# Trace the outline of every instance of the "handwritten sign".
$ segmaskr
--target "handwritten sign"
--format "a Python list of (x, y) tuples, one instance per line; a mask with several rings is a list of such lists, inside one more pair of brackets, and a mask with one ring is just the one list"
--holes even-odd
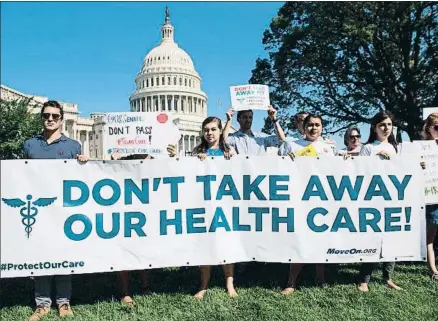
[(250, 84), (252, 85), (247, 85), (231, 86), (230, 88), (231, 100), (232, 108), (237, 111), (242, 110), (256, 109), (263, 110), (267, 110), (270, 104), (269, 93), (269, 87), (265, 85), (258, 85)]
[(312, 144), (310, 144), (296, 153), (295, 156), (317, 156), (318, 154), (316, 150)]
[(180, 137), (179, 129), (173, 122), (172, 114), (163, 112), (148, 113), (140, 112), (118, 112), (114, 113), (107, 113), (104, 118), (104, 151), (108, 156), (116, 150), (122, 155), (139, 154), (149, 154), (155, 157), (167, 155), (167, 144), (176, 144)]
[(412, 154), (416, 154), (422, 156), (421, 161), (425, 163), (426, 168), (423, 170), (424, 176), (425, 181), (424, 188), (426, 199), (426, 204), (438, 204), (438, 144), (433, 140), (428, 140), (424, 141), (414, 141), (411, 143), (403, 142), (401, 152), (406, 155)]

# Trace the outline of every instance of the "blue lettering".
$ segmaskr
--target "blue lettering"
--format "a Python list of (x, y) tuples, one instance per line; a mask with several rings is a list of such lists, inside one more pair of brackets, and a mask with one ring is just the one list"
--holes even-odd
[[(143, 229), (143, 228), (146, 223), (146, 216), (141, 212), (125, 212), (124, 221), (124, 236), (127, 237), (131, 237), (132, 230), (134, 230), (136, 234), (140, 237), (145, 237), (146, 235)], [(132, 223), (132, 219), (136, 219), (139, 221), (136, 223)]]
[(181, 212), (183, 212), (179, 209), (175, 209), (175, 218), (173, 219), (168, 219), (167, 216), (167, 211), (165, 210), (161, 210), (160, 213), (160, 235), (167, 235), (167, 227), (170, 226), (175, 226), (175, 230), (176, 234), (182, 234), (182, 225)]
[(180, 176), (178, 177), (164, 177), (163, 180), (163, 184), (170, 184), (171, 188), (171, 202), (173, 203), (178, 202), (178, 184), (180, 183), (184, 183), (185, 180), (184, 177)]
[(235, 200), (240, 200), (240, 196), (237, 189), (235, 184), (231, 175), (224, 175), (217, 192), (216, 199), (217, 200), (222, 200), (223, 195), (224, 196), (232, 196), (234, 201)]
[[(76, 180), (64, 180), (63, 183), (63, 206), (66, 207), (73, 207), (80, 206), (87, 202), (87, 201), (89, 197), (89, 191), (88, 187), (84, 182)], [(71, 190), (73, 188), (79, 188), (81, 193), (79, 198), (75, 200), (72, 199)]]
[(256, 218), (256, 224), (255, 231), (260, 232), (262, 231), (263, 225), (263, 214), (268, 214), (269, 212), (269, 208), (267, 207), (261, 207), (263, 208), (255, 207), (249, 207), (248, 209), (248, 213), (251, 214), (255, 214)]
[(348, 208), (341, 207), (338, 212), (330, 232), (336, 232), (340, 229), (343, 228), (347, 228), (351, 232), (357, 232), (357, 231), (347, 209)]
[[(92, 223), (90, 219), (86, 216), (82, 214), (74, 214), (67, 218), (67, 219), (64, 224), (64, 232), (66, 236), (70, 239), (74, 241), (81, 241), (87, 238), (90, 234), (92, 230)], [(72, 227), (72, 226), (76, 221), (81, 222), (82, 222), (84, 226), (84, 230), (80, 233), (77, 234), (73, 232)]]
[(187, 209), (186, 213), (187, 223), (187, 232), (188, 234), (197, 233), (205, 233), (206, 231), (206, 226), (198, 227), (193, 226), (196, 224), (201, 224), (205, 223), (205, 221), (204, 217), (195, 217), (195, 215), (200, 214), (205, 214), (205, 208), (196, 208), (192, 209)]
[[(111, 179), (103, 179), (99, 181), (94, 185), (92, 192), (93, 197), (97, 204), (104, 206), (110, 206), (116, 203), (120, 197), (121, 191), (119, 186), (118, 183)], [(109, 199), (104, 199), (101, 195), (101, 189), (106, 186), (109, 186), (112, 190), (112, 195)]]
[(382, 177), (379, 175), (373, 175), (373, 177), (371, 181), (365, 196), (364, 200), (370, 200), (374, 197), (381, 196), (386, 200), (392, 200), (384, 182), (383, 181)]
[(275, 232), (279, 232), (279, 226), (282, 222), (287, 224), (287, 232), (294, 232), (294, 209), (292, 208), (287, 208), (287, 216), (285, 217), (280, 217), (279, 214), (279, 209), (277, 208), (272, 208), (272, 231)]
[(398, 225), (393, 226), (392, 223), (400, 222), (401, 221), (401, 217), (399, 216), (395, 216), (394, 218), (393, 214), (397, 214), (402, 213), (402, 208), (400, 207), (396, 207), (398, 208), (385, 208), (385, 232), (394, 232), (401, 231), (401, 227), (402, 226)]
[(124, 201), (126, 205), (131, 205), (132, 203), (132, 195), (135, 194), (135, 195), (139, 201), (143, 204), (148, 204), (149, 202), (149, 180), (147, 179), (142, 179), (142, 185), (141, 189), (134, 183), (132, 179), (125, 179), (124, 182), (125, 186), (125, 190)]
[(318, 215), (319, 214), (324, 216), (328, 214), (328, 212), (325, 208), (317, 207), (319, 208), (315, 208), (310, 211), (307, 218), (307, 223), (310, 229), (315, 232), (322, 232), (326, 231), (329, 227), (325, 224), (319, 226), (315, 224), (314, 220), (316, 215)]
[(233, 231), (250, 231), (250, 226), (248, 225), (240, 225), (239, 219), (240, 211), (239, 207), (233, 207)]
[[(311, 196), (312, 197), (318, 197), (322, 200), (328, 200), (327, 196), (325, 192), (321, 182), (318, 176), (316, 175), (312, 175), (307, 185), (306, 189), (302, 198), (302, 200), (309, 200)], [(313, 189), (316, 187), (316, 190)]]
[(288, 186), (287, 184), (283, 185), (279, 185), (276, 183), (281, 182), (289, 182), (289, 175), (270, 175), (269, 178), (269, 186), (270, 200), (282, 201), (286, 201), (290, 200), (290, 198), (289, 194), (278, 194), (279, 191), (288, 191)]
[(211, 224), (209, 230), (209, 232), (215, 232), (219, 228), (223, 228), (227, 231), (231, 231), (230, 227), (223, 210), (222, 207), (217, 207)]
[(355, 181), (354, 188), (351, 182), (350, 177), (345, 175), (346, 176), (342, 176), (341, 181), (338, 188), (334, 176), (327, 176), (327, 179), (332, 192), (333, 196), (336, 201), (342, 200), (346, 188), (348, 193), (351, 200), (357, 200), (360, 191), (364, 176), (357, 176)]
[(398, 200), (404, 200), (404, 193), (407, 186), (412, 176), (413, 175), (405, 175), (402, 182), (401, 183), (395, 175), (389, 175), (389, 177), (392, 182), (396, 188), (398, 192)]
[(250, 200), (251, 193), (254, 193), (258, 200), (266, 200), (266, 198), (263, 194), (258, 185), (262, 182), (266, 175), (258, 175), (255, 180), (251, 183), (251, 176), (249, 175), (243, 175), (243, 199), (246, 200)]
[[(373, 208), (359, 208), (359, 228), (360, 232), (367, 232), (367, 226), (370, 226), (373, 231), (376, 232), (381, 232), (381, 230), (378, 225), (378, 224), (381, 219), (381, 215), (379, 211), (377, 209)], [(373, 215), (371, 219), (367, 219), (367, 214), (369, 214)]]
[(211, 183), (212, 181), (216, 181), (216, 175), (206, 175), (204, 176), (197, 176), (196, 179), (197, 182), (202, 182), (203, 184), (204, 196), (204, 200), (211, 200)]
[(96, 216), (96, 232), (99, 237), (103, 239), (109, 239), (113, 238), (119, 233), (120, 229), (120, 213), (116, 212), (115, 212), (113, 213), (112, 214), (112, 230), (109, 232), (105, 232), (103, 226), (103, 214), (101, 213), (97, 213)]

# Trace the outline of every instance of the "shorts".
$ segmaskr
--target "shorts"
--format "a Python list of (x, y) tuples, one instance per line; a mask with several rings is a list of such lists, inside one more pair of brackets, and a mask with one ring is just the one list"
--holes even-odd
[(426, 220), (428, 224), (437, 225), (438, 225), (438, 204), (433, 204), (435, 205), (426, 205)]

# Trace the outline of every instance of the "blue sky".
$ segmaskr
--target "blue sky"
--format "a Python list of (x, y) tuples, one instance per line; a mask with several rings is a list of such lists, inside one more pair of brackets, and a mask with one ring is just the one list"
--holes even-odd
[[(8, 3), (2, 2), (1, 10), (1, 83), (23, 92), (78, 104), (82, 116), (88, 116), (90, 112), (129, 111), (129, 95), (134, 91), (134, 79), (141, 67), (144, 56), (160, 42), (160, 28), (164, 21), (164, 9), (167, 3), (171, 14), (171, 21), (175, 28), (175, 41), (192, 57), (196, 69), (203, 79), (202, 88), (208, 95), (208, 114), (223, 117), (230, 104), (229, 85), (247, 84), (257, 57), (267, 56), (261, 41), (263, 33), (277, 13), (283, 2), (83, 2), (26, 2)], [(258, 131), (262, 128), (265, 112), (256, 111), (253, 129)], [(218, 108), (217, 103), (220, 98), (223, 106)]]

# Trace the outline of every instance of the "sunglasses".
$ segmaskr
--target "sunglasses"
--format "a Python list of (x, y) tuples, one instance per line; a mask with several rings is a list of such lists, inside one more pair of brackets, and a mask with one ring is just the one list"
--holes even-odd
[(438, 125), (433, 125), (435, 126), (430, 126), (436, 131), (438, 131)]
[(51, 116), (54, 121), (58, 121), (61, 117), (61, 115), (60, 114), (44, 113), (43, 112), (42, 117), (45, 120), (49, 120)]
[(361, 135), (350, 135), (350, 137), (348, 138), (353, 139), (355, 138), (360, 139), (361, 137)]

